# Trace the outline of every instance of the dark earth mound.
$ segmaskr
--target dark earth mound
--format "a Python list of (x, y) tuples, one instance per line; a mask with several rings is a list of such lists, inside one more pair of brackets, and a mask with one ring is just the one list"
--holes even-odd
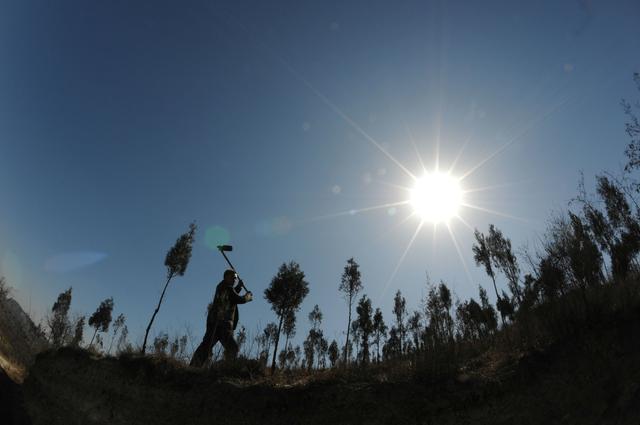
[(426, 383), (416, 378), (397, 382), (385, 382), (362, 379), (340, 379), (336, 378), (313, 380), (304, 385), (282, 386), (263, 380), (222, 379), (210, 372), (177, 366), (167, 361), (139, 358), (99, 358), (80, 350), (64, 349), (40, 353), (24, 385), (27, 410), (34, 424), (402, 424), (640, 424), (640, 321), (637, 317), (586, 330), (539, 352), (516, 355), (501, 353), (504, 360), (491, 376), (470, 373), (441, 383)]
[(0, 298), (0, 424), (26, 424), (30, 423), (29, 419), (24, 408), (22, 388), (21, 384), (27, 370), (33, 364), (36, 354), (47, 346), (45, 339), (29, 317), (15, 300), (11, 298)]
[(11, 298), (3, 299), (0, 298), (0, 366), (7, 374), (11, 379), (20, 383), (26, 370), (28, 369), (35, 359), (36, 354), (46, 348), (48, 344), (40, 331), (33, 323), (30, 317), (23, 311), (18, 302)]
[(0, 368), (0, 423), (14, 425), (26, 425), (31, 423), (24, 408), (22, 390), (19, 384), (16, 383)]

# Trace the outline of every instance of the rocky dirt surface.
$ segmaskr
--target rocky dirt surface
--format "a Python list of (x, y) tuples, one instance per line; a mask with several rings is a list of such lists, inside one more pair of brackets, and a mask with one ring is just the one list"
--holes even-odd
[(265, 376), (252, 362), (226, 370), (218, 368), (203, 370), (190, 368), (171, 360), (137, 356), (101, 357), (80, 349), (42, 350), (46, 344), (29, 318), (12, 299), (0, 306), (0, 424), (8, 424), (220, 424), (629, 424), (637, 425), (640, 421), (640, 312), (593, 325), (579, 333), (539, 350), (511, 352), (487, 351), (449, 378), (434, 382), (421, 379), (422, 373), (412, 373), (408, 363), (395, 365), (395, 370), (383, 367), (363, 370), (355, 368), (348, 373), (338, 371), (273, 379)]
[(24, 401), (21, 386), (15, 382), (0, 368), (0, 423), (10, 425), (26, 425), (31, 423), (24, 407)]
[(29, 419), (24, 408), (23, 395), (21, 385), (26, 375), (28, 368), (33, 364), (36, 354), (46, 348), (46, 341), (28, 316), (13, 298), (0, 298), (0, 424), (26, 424), (30, 423)]
[(10, 298), (6, 299), (0, 299), (0, 366), (11, 379), (17, 383), (21, 383), (25, 375), (26, 370), (33, 362), (37, 353), (43, 350), (47, 345), (46, 341), (42, 335), (29, 317), (14, 299)]
[[(640, 321), (634, 320), (611, 328), (593, 329), (568, 341), (562, 341), (541, 352), (488, 356), (493, 365), (481, 364), (482, 375), (472, 371), (438, 383), (407, 379), (396, 382), (358, 378), (340, 379), (336, 377), (312, 380), (294, 385), (277, 385), (267, 379), (249, 381), (222, 378), (209, 372), (178, 366), (167, 361), (132, 357), (120, 359), (95, 357), (85, 351), (66, 349), (41, 353), (24, 384), (24, 391), (27, 410), (34, 424), (361, 424), (640, 424), (640, 336), (637, 331)], [(488, 369), (494, 369), (490, 377), (485, 376)]]

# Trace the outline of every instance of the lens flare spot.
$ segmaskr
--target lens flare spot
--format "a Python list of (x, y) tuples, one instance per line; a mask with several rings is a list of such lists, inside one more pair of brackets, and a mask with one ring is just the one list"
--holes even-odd
[(264, 220), (260, 222), (256, 225), (256, 233), (262, 236), (270, 237), (271, 236), (280, 236), (285, 235), (289, 233), (293, 227), (293, 223), (287, 216), (283, 216), (273, 218)]
[(46, 271), (50, 272), (63, 273), (73, 271), (99, 263), (107, 257), (107, 254), (102, 252), (88, 251), (78, 251), (74, 252), (67, 252), (55, 255), (47, 259), (44, 267)]
[(228, 230), (222, 227), (218, 226), (213, 226), (206, 229), (205, 236), (205, 243), (207, 247), (213, 250), (217, 250), (217, 246), (222, 245), (227, 245), (230, 241), (230, 234)]

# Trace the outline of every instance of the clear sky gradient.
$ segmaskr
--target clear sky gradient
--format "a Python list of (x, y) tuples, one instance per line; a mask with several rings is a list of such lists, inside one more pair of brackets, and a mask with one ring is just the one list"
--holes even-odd
[(222, 241), (235, 245), (230, 258), (257, 299), (240, 310), (240, 322), (253, 332), (276, 318), (261, 295), (282, 262), (298, 261), (311, 286), (298, 320), (298, 343), (308, 332), (307, 314), (317, 303), (324, 313), (325, 336), (343, 341), (347, 318), (346, 304), (337, 292), (345, 261), (352, 256), (361, 266), (364, 291), (391, 323), (392, 295), (400, 288), (413, 311), (425, 293), (426, 273), (436, 282), (443, 278), (460, 298), (477, 297), (478, 283), (489, 288), (490, 280), (472, 263), (472, 230), (457, 219), (450, 224), (461, 255), (445, 227), (425, 226), (407, 251), (418, 222), (407, 205), (364, 211), (360, 209), (406, 200), (411, 179), (383, 150), (414, 174), (421, 174), (421, 159), (427, 169), (451, 167), (459, 154), (453, 174), (461, 175), (506, 146), (462, 182), (465, 189), (488, 188), (468, 195), (469, 202), (502, 215), (464, 207), (460, 215), (468, 225), (486, 232), (490, 222), (498, 225), (517, 247), (535, 244), (552, 210), (562, 209), (575, 193), (581, 169), (591, 187), (595, 172), (619, 169), (627, 141), (620, 98), (637, 99), (631, 73), (640, 69), (640, 6), (637, 1), (460, 2), (456, 1), (276, 2), (216, 1), (0, 1), (0, 273), (6, 276), (21, 304), (40, 320), (62, 290), (73, 285), (73, 312), (90, 315), (102, 299), (113, 295), (116, 313), (126, 314), (134, 342), (139, 342), (165, 281), (164, 255), (193, 219), (200, 226), (187, 275), (173, 281), (151, 332), (183, 333), (187, 324), (198, 341), (204, 330), (205, 308), (226, 265), (212, 246)]

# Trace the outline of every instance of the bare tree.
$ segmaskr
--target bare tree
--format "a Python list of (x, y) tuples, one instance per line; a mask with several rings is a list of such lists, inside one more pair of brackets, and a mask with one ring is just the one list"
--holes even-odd
[(91, 347), (93, 343), (94, 339), (98, 332), (105, 332), (107, 331), (112, 320), (112, 312), (114, 304), (113, 302), (113, 298), (108, 298), (101, 302), (97, 309), (89, 319), (88, 324), (95, 329), (94, 333), (88, 346)]
[(312, 369), (315, 357), (315, 347), (314, 340), (312, 336), (313, 330), (310, 330), (310, 334), (307, 337), (303, 342), (303, 346), (304, 358), (306, 366), (307, 371), (310, 371)]
[(186, 348), (188, 339), (187, 335), (183, 335), (179, 337), (175, 336), (169, 346), (169, 357), (177, 360), (182, 361), (187, 358), (186, 353)]
[[(622, 104), (624, 111), (628, 118), (626, 125), (626, 130), (627, 134), (631, 140), (625, 152), (628, 160), (627, 164), (625, 166), (625, 171), (630, 172), (639, 168), (640, 168), (640, 121), (636, 112), (633, 109), (640, 110), (640, 102), (635, 102), (632, 108), (632, 104), (623, 99)], [(640, 91), (640, 73), (636, 72), (633, 76), (634, 81), (639, 91)], [(640, 192), (640, 186), (636, 186), (636, 190)]]
[(52, 313), (47, 319), (47, 323), (50, 331), (49, 333), (51, 342), (54, 347), (61, 347), (67, 339), (70, 332), (71, 327), (68, 316), (69, 311), (72, 298), (72, 287), (59, 294), (57, 299), (52, 308)]
[(370, 360), (370, 350), (369, 350), (371, 335), (374, 330), (372, 316), (373, 312), (372, 309), (371, 300), (364, 294), (359, 301), (356, 310), (358, 317), (357, 322), (359, 331), (361, 351), (359, 356), (361, 360), (361, 365), (367, 365)]
[(119, 354), (120, 353), (124, 351), (131, 352), (132, 350), (131, 343), (127, 342), (128, 332), (129, 334), (127, 325), (124, 325), (121, 331), (120, 330), (120, 335), (116, 344), (116, 350)]
[(492, 233), (493, 225), (490, 225), (490, 233), (487, 237), (476, 229), (474, 233), (476, 241), (472, 247), (475, 262), (477, 266), (484, 266), (487, 274), (492, 280), (497, 301), (496, 303), (501, 314), (501, 319), (504, 326), (505, 324), (505, 317), (509, 306), (502, 299), (498, 292), (495, 278), (495, 274), (493, 265), (495, 264), (494, 259), (496, 257), (492, 239)]
[(158, 356), (165, 356), (167, 353), (167, 349), (169, 345), (169, 337), (167, 332), (162, 332), (154, 338), (153, 342), (154, 354)]
[(489, 302), (486, 290), (481, 286), (479, 286), (479, 295), (482, 312), (482, 326), (483, 336), (491, 334), (497, 329), (497, 317), (496, 312), (493, 307)]
[(191, 325), (189, 323), (185, 323), (184, 326), (185, 336), (186, 334), (189, 345), (189, 349), (187, 353), (186, 352), (187, 358), (191, 358), (192, 357), (195, 350), (195, 346), (192, 329)]
[(351, 360), (353, 356), (357, 362), (360, 351), (360, 344), (361, 340), (360, 339), (361, 333), (357, 317), (356, 319), (351, 322), (351, 333), (350, 348), (353, 350), (349, 352), (348, 360)]
[(144, 354), (146, 350), (146, 346), (149, 333), (154, 320), (159, 310), (168, 286), (172, 278), (176, 276), (183, 276), (186, 271), (192, 252), (192, 247), (195, 239), (196, 223), (190, 223), (188, 231), (179, 237), (174, 245), (167, 254), (164, 263), (167, 268), (167, 279), (160, 297), (158, 304), (153, 313), (145, 332), (145, 335), (141, 351)]
[(74, 335), (70, 343), (71, 346), (75, 347), (79, 347), (82, 341), (83, 337), (83, 332), (86, 318), (84, 316), (80, 316), (75, 320), (75, 324), (74, 329), (75, 327)]
[(380, 308), (376, 308), (373, 318), (373, 323), (374, 341), (376, 345), (376, 361), (380, 363), (380, 342), (386, 337), (387, 333), (387, 327), (384, 321), (382, 312)]
[(610, 246), (610, 254), (612, 271), (613, 277), (619, 280), (626, 278), (627, 274), (631, 270), (631, 266), (640, 250), (640, 225), (635, 218), (628, 201), (622, 189), (614, 182), (606, 176), (597, 176), (597, 190), (600, 197), (604, 202), (611, 241)]
[(339, 354), (339, 350), (337, 342), (334, 339), (330, 345), (329, 344), (328, 350), (328, 354), (330, 363), (332, 368), (335, 367), (336, 364), (338, 360)]
[(308, 319), (312, 326), (309, 332), (307, 339), (308, 340), (312, 350), (316, 354), (311, 358), (315, 357), (317, 360), (317, 366), (324, 365), (325, 361), (326, 351), (328, 348), (328, 344), (320, 327), (323, 319), (323, 315), (317, 303), (309, 314)]
[(406, 326), (405, 322), (407, 313), (406, 308), (406, 299), (402, 295), (400, 289), (395, 293), (394, 302), (393, 314), (395, 315), (396, 323), (397, 335), (399, 339), (399, 346), (398, 346), (400, 354), (404, 354), (406, 335)]
[(121, 312), (115, 320), (112, 327), (113, 328), (113, 332), (108, 350), (107, 349), (107, 354), (110, 354), (113, 344), (116, 339), (117, 333), (121, 330), (125, 323), (126, 318), (125, 317)]
[(427, 335), (427, 341), (432, 348), (436, 348), (437, 346), (453, 341), (454, 323), (450, 312), (452, 305), (452, 300), (450, 291), (443, 281), (437, 286), (432, 286), (428, 292), (425, 311), (425, 315), (428, 320)]
[(264, 361), (265, 365), (269, 356), (270, 349), (272, 342), (275, 342), (278, 327), (276, 323), (270, 322), (266, 326), (262, 331), (256, 338), (258, 343), (259, 357)]
[(285, 346), (284, 351), (286, 355), (286, 358), (288, 358), (290, 349), (289, 344), (291, 337), (295, 336), (296, 330), (296, 317), (294, 312), (289, 312), (285, 317), (283, 324), (283, 331), (286, 337), (285, 342)]
[(236, 337), (236, 342), (238, 346), (238, 352), (240, 352), (245, 344), (247, 340), (247, 333), (246, 328), (245, 326), (241, 326), (238, 331)]
[(407, 329), (411, 336), (411, 341), (413, 345), (413, 348), (416, 352), (420, 350), (420, 346), (421, 334), (423, 329), (422, 322), (422, 314), (418, 311), (414, 311), (407, 321)]
[(348, 363), (348, 355), (349, 351), (347, 348), (349, 345), (349, 339), (350, 333), (352, 308), (356, 297), (363, 287), (361, 280), (361, 274), (359, 270), (359, 266), (352, 257), (347, 262), (342, 275), (339, 291), (342, 292), (348, 305), (348, 321), (347, 330), (344, 353), (344, 359), (345, 367)]
[(493, 284), (497, 300), (499, 298), (495, 278), (495, 273), (492, 266), (492, 255), (489, 242), (483, 233), (479, 232), (476, 228), (474, 234), (476, 241), (472, 248), (474, 255), (474, 259), (477, 266), (481, 265), (485, 267), (486, 274), (492, 279)]
[(503, 233), (492, 224), (489, 227), (489, 240), (491, 256), (496, 269), (501, 270), (507, 280), (508, 286), (514, 300), (519, 304), (522, 299), (521, 290), (519, 284), (520, 269), (518, 263), (511, 246), (511, 242), (508, 238), (504, 237)]

